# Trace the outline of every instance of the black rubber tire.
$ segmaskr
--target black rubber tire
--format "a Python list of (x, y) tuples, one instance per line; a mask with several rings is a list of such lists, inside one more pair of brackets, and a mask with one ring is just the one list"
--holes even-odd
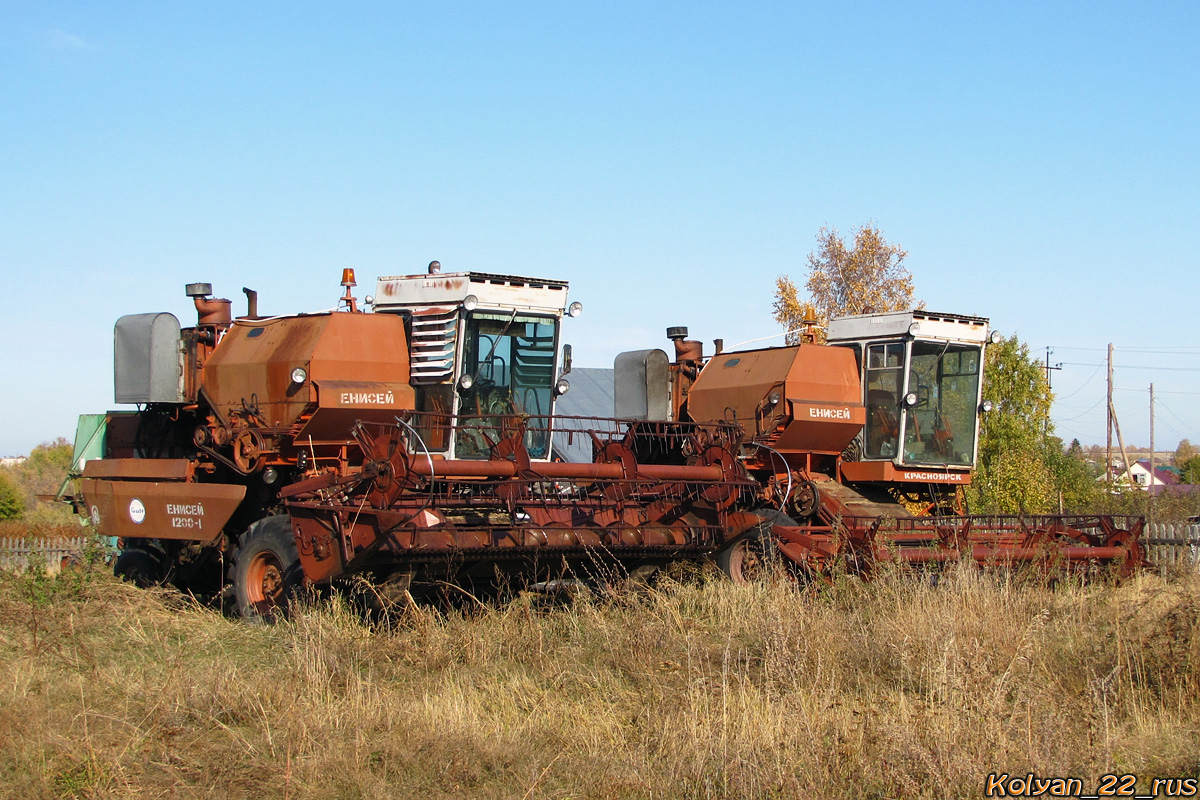
[(717, 554), (715, 560), (718, 567), (736, 584), (749, 584), (769, 579), (782, 563), (770, 527), (775, 524), (793, 526), (797, 523), (781, 512), (772, 509), (755, 511), (764, 521)]
[(303, 572), (289, 519), (285, 514), (264, 518), (252, 524), (240, 539), (232, 554), (231, 580), (233, 585), (236, 613), (244, 618), (271, 622), (286, 616), (289, 604), (303, 582)]
[(160, 554), (142, 547), (129, 547), (118, 554), (114, 564), (114, 575), (141, 588), (147, 588), (159, 585), (165, 580), (165, 572)]

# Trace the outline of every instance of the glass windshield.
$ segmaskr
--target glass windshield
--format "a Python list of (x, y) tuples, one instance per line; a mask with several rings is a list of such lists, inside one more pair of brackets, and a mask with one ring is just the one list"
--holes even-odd
[(908, 391), (916, 395), (917, 404), (905, 410), (904, 464), (972, 466), (975, 445), (980, 364), (980, 347), (958, 346), (935, 342), (913, 342)]
[(896, 456), (899, 433), (900, 408), (899, 404), (901, 383), (903, 376), (903, 363), (904, 347), (903, 343), (870, 344), (867, 350), (866, 385), (867, 422), (865, 429), (865, 458), (892, 458)]
[[(467, 426), (494, 427), (499, 424), (486, 418), (510, 414), (521, 414), (536, 417), (550, 415), (554, 380), (556, 322), (553, 318), (525, 316), (512, 312), (473, 312), (468, 318), (464, 351), (463, 373), (473, 377), (473, 387), (462, 393), (459, 413), (465, 417), (479, 416), (485, 419), (463, 422)], [(525, 444), (532, 458), (544, 458), (548, 453), (549, 437), (546, 419), (532, 419), (529, 423)], [(479, 436), (465, 431), (456, 448), (456, 455), (467, 458), (487, 456), (487, 447)], [(497, 434), (488, 430), (488, 436), (494, 440)]]

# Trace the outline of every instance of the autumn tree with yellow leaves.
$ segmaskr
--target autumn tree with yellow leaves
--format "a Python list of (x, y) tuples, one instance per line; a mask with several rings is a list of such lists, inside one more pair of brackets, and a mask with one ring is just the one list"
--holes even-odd
[(900, 245), (888, 243), (875, 223), (869, 223), (853, 231), (853, 244), (848, 246), (835, 229), (822, 227), (817, 236), (817, 247), (807, 258), (809, 274), (805, 284), (810, 299), (802, 300), (794, 283), (787, 275), (777, 277), (775, 300), (773, 306), (774, 318), (789, 331), (788, 342), (795, 344), (805, 323), (815, 322), (822, 325), (835, 316), (905, 310), (916, 306), (912, 276), (903, 263), (908, 254)]

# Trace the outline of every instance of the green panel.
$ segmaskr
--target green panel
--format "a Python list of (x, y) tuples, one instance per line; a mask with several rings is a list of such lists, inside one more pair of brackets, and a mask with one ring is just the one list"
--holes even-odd
[(84, 461), (105, 458), (106, 422), (107, 414), (83, 414), (79, 416), (74, 444), (72, 467), (71, 472), (76, 475), (82, 473)]

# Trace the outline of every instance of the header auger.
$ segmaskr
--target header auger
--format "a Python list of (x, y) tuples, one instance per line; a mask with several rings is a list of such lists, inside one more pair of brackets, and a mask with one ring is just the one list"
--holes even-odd
[(265, 317), (249, 289), (247, 314), (233, 319), (230, 301), (212, 299), (209, 284), (190, 284), (198, 322), (183, 329), (171, 313), (122, 316), (115, 329), (115, 399), (139, 407), (97, 417), (75, 504), (104, 534), (120, 538), (117, 572), (144, 583), (170, 581), (193, 590), (229, 596), (243, 615), (267, 615), (301, 584), (323, 585), (359, 575), (384, 588), (411, 590), (450, 583), (479, 590), (509, 581), (536, 583), (568, 577), (638, 573), (681, 559), (713, 561), (737, 580), (749, 580), (778, 552), (800, 574), (825, 576), (840, 563), (865, 576), (879, 562), (1014, 564), (1072, 571), (1110, 566), (1124, 575), (1141, 564), (1140, 521), (1114, 518), (914, 517), (895, 501), (898, 494), (944, 512), (975, 464), (986, 319), (920, 312), (834, 320), (827, 345), (811, 343), (706, 356), (684, 329), (671, 329), (676, 358), (654, 349), (617, 357), (612, 418), (557, 416), (556, 399), (569, 389), (570, 345), (560, 345), (561, 322), (579, 313), (565, 282), (472, 272), (444, 273), (434, 261), (426, 274), (380, 278), (375, 296), (356, 301), (352, 270), (342, 277), (338, 311)]

